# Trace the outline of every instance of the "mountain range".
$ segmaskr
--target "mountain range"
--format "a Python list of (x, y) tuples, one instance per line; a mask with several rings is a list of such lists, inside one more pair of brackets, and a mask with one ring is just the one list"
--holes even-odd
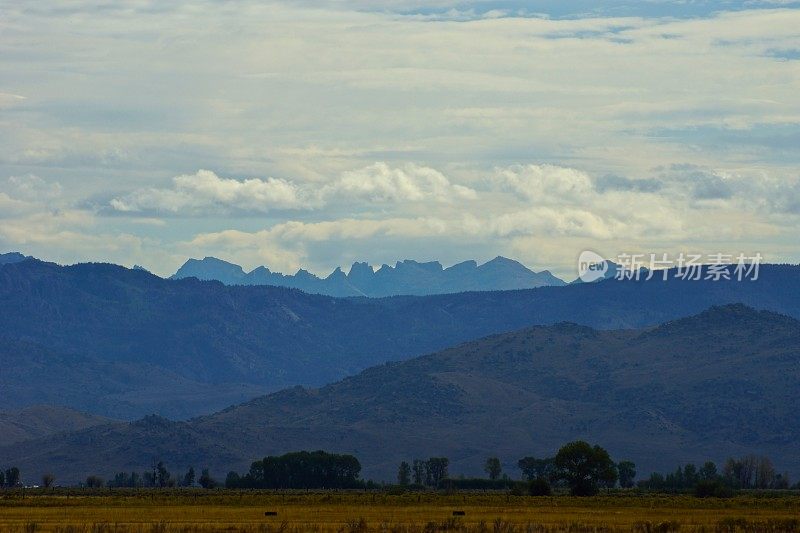
[(653, 325), (702, 311), (710, 305), (738, 302), (800, 318), (800, 267), (787, 265), (762, 265), (758, 281), (713, 280), (609, 280), (596, 283), (518, 290), (381, 298), (336, 298), (273, 286), (228, 286), (212, 281), (162, 279), (147, 272), (106, 264), (62, 266), (31, 259), (0, 265), (0, 358), (5, 368), (0, 374), (0, 410), (51, 402), (112, 418), (131, 419), (150, 413), (181, 419), (211, 412), (258, 395), (296, 385), (321, 386), (381, 363), (415, 357), (487, 335), (526, 327), (569, 321), (600, 329), (633, 328)]
[(310, 293), (341, 297), (354, 296), (380, 297), (398, 295), (425, 295), (455, 293), (469, 291), (483, 291), (525, 289), (546, 286), (563, 286), (565, 282), (554, 276), (549, 271), (535, 272), (516, 261), (501, 256), (479, 266), (473, 259), (445, 268), (437, 261), (423, 263), (411, 260), (399, 261), (394, 267), (384, 264), (377, 271), (366, 262), (355, 262), (346, 275), (339, 267), (323, 279), (302, 269), (292, 276), (271, 272), (267, 267), (261, 266), (247, 273), (241, 266), (212, 257), (201, 259), (190, 259), (170, 278), (177, 279), (192, 277), (202, 280), (216, 280), (228, 285), (269, 285), (294, 288)]
[(647, 328), (603, 331), (571, 323), (532, 327), (488, 337), (406, 361), (383, 364), (322, 388), (289, 388), (210, 415), (176, 423), (154, 415), (134, 422), (104, 424), (56, 436), (47, 436), (0, 448), (0, 464), (17, 464), (26, 473), (54, 472), (61, 481), (79, 481), (89, 474), (108, 476), (119, 470), (144, 470), (157, 457), (175, 471), (208, 466), (219, 477), (230, 469), (245, 470), (251, 459), (304, 448), (356, 454), (369, 478), (392, 480), (399, 461), (432, 456), (450, 457), (452, 474), (479, 475), (486, 456), (500, 456), (507, 473), (518, 476), (512, 465), (522, 456), (548, 457), (564, 442), (582, 438), (607, 447), (615, 459), (633, 459), (641, 473), (675, 468), (679, 464), (709, 460), (720, 462), (730, 455), (757, 453), (770, 456), (779, 468), (800, 473), (796, 444), (800, 438), (800, 397), (796, 394), (800, 371), (800, 323), (795, 318), (738, 305), (716, 306), (698, 315)]

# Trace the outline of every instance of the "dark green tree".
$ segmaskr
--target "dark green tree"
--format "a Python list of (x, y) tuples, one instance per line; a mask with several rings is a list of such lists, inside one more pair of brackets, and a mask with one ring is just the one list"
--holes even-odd
[(711, 461), (708, 461), (704, 463), (699, 472), (700, 479), (705, 480), (713, 480), (717, 479), (718, 475), (717, 468), (715, 463)]
[(42, 476), (42, 486), (45, 488), (50, 488), (53, 484), (55, 480), (55, 476), (51, 473), (47, 473)]
[(684, 487), (692, 487), (698, 482), (700, 478), (697, 467), (692, 462), (684, 466), (683, 477)]
[(202, 469), (201, 475), (198, 481), (202, 488), (207, 489), (212, 489), (216, 487), (216, 481), (210, 476), (209, 469)]
[(529, 494), (532, 496), (550, 496), (552, 492), (550, 483), (547, 478), (539, 477), (534, 479), (529, 482)]
[(623, 488), (630, 488), (634, 486), (634, 482), (636, 475), (636, 467), (634, 463), (630, 461), (620, 461), (617, 465), (620, 486)]
[(611, 485), (616, 481), (618, 476), (616, 467), (606, 450), (598, 446), (592, 446), (584, 441), (575, 441), (563, 446), (558, 452), (555, 458), (555, 463), (558, 478), (563, 480), (569, 485), (572, 496), (587, 496), (597, 494), (600, 484)]
[(524, 457), (518, 461), (518, 466), (526, 480), (531, 481), (538, 478), (552, 479), (555, 472), (554, 458), (539, 459), (532, 457)]
[(650, 490), (659, 491), (665, 489), (666, 481), (664, 475), (657, 472), (653, 472), (648, 479), (640, 481), (638, 484), (640, 487), (645, 488)]
[(229, 471), (226, 477), (225, 484), (225, 488), (241, 488), (242, 484), (241, 476), (235, 471)]
[(20, 483), (20, 470), (16, 467), (11, 467), (5, 471), (5, 486), (10, 487), (17, 487)]
[(192, 487), (195, 482), (195, 473), (194, 468), (190, 466), (188, 470), (184, 476), (182, 485), (186, 487)]
[(171, 475), (162, 461), (159, 461), (156, 466), (155, 479), (155, 484), (160, 487), (165, 487), (169, 486), (170, 482)]
[(426, 469), (425, 462), (421, 460), (415, 459), (413, 462), (413, 468), (412, 466), (413, 474), (413, 480), (416, 485), (422, 485), (425, 480), (425, 473)]
[(488, 474), (490, 480), (496, 480), (499, 478), (502, 471), (502, 467), (499, 458), (495, 457), (491, 457), (486, 460), (484, 467), (484, 471)]
[(361, 468), (359, 461), (353, 455), (333, 454), (319, 450), (312, 452), (307, 451), (288, 453), (281, 456), (269, 456), (252, 463), (249, 472), (239, 481), (243, 486), (254, 488), (356, 488), (360, 486), (359, 476)]
[(445, 457), (430, 457), (426, 463), (426, 481), (429, 486), (438, 487), (442, 480), (448, 477), (448, 472), (449, 460)]
[(114, 477), (113, 480), (109, 481), (108, 485), (112, 487), (128, 487), (132, 486), (131, 483), (129, 474), (125, 472), (117, 472)]
[(103, 479), (95, 475), (91, 475), (87, 477), (85, 484), (87, 488), (99, 488), (103, 487), (104, 483)]
[(718, 498), (728, 498), (734, 496), (734, 491), (720, 479), (704, 479), (699, 481), (694, 488), (694, 493), (696, 497), (703, 498), (713, 497)]
[(398, 484), (402, 486), (406, 486), (410, 484), (411, 476), (411, 467), (406, 461), (402, 461), (399, 466), (398, 473)]

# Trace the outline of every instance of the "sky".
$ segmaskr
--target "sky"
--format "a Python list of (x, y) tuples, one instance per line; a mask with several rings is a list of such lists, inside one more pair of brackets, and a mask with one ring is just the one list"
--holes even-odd
[(269, 2), (243, 0), (183, 2), (77, 0), (45, 2), (0, 1), (0, 252), (17, 251), (60, 263), (99, 261), (142, 266), (160, 275), (170, 275), (189, 257), (215, 256), (252, 268), (261, 265), (289, 274), (302, 267), (322, 275), (358, 260), (378, 265), (408, 258), (453, 264), (468, 259), (484, 261), (500, 255), (574, 279), (578, 254), (588, 248), (611, 258), (621, 253), (760, 253), (769, 261), (798, 263), (800, 253), (800, 1), (499, 1), (301, 0)]

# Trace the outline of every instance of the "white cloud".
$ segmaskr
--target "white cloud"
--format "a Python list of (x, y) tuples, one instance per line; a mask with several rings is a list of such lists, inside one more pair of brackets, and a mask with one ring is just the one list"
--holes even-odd
[(172, 213), (202, 214), (203, 212), (236, 211), (255, 211), (264, 212), (274, 210), (308, 208), (312, 206), (303, 196), (297, 186), (286, 180), (271, 177), (264, 180), (253, 178), (240, 181), (235, 179), (221, 178), (213, 172), (202, 169), (192, 175), (181, 175), (173, 178), (173, 189), (158, 189), (154, 188), (138, 190), (126, 196), (112, 199), (109, 203), (113, 209), (123, 212), (145, 212), (154, 211)]
[(429, 201), (448, 202), (460, 200), (472, 200), (478, 197), (474, 190), (465, 186), (451, 183), (445, 175), (435, 169), (409, 163), (400, 168), (393, 168), (385, 163), (378, 163), (355, 171), (344, 172), (339, 179), (322, 189), (322, 194), (325, 198), (330, 196), (381, 202)]
[(495, 184), (512, 191), (536, 204), (559, 202), (575, 203), (592, 193), (592, 181), (588, 174), (579, 170), (552, 165), (532, 165), (516, 165), (498, 170), (491, 179)]
[(52, 200), (61, 196), (63, 189), (60, 183), (56, 182), (49, 182), (35, 175), (30, 174), (25, 176), (11, 176), (8, 181), (10, 188), (16, 197), (24, 200), (33, 201), (41, 201)]
[(21, 95), (0, 92), (0, 109), (17, 105), (23, 102), (27, 98)]
[(440, 172), (428, 167), (409, 164), (395, 169), (384, 163), (377, 163), (358, 170), (345, 172), (338, 178), (326, 185), (318, 186), (312, 183), (300, 183), (278, 178), (236, 180), (217, 176), (213, 171), (201, 170), (193, 175), (183, 175), (173, 178), (173, 187), (140, 189), (127, 195), (112, 199), (109, 204), (113, 210), (125, 213), (159, 212), (186, 215), (226, 212), (256, 212), (263, 213), (279, 210), (307, 210), (338, 202), (369, 204), (373, 202), (393, 203), (414, 202), (449, 202), (474, 199), (478, 196), (473, 189), (452, 183)]

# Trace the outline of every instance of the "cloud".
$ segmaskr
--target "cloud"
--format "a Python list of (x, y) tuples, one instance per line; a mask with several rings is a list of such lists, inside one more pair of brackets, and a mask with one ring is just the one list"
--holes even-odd
[(0, 219), (5, 218), (10, 218), (18, 216), (31, 210), (31, 206), (26, 202), (13, 198), (6, 193), (0, 191)]
[(733, 181), (731, 177), (712, 169), (690, 164), (675, 164), (661, 170), (660, 175), (661, 182), (671, 186), (673, 193), (687, 196), (696, 200), (712, 200), (729, 199), (735, 194)]
[(460, 200), (473, 200), (477, 198), (477, 193), (469, 187), (451, 183), (445, 175), (435, 169), (409, 163), (400, 168), (392, 168), (385, 163), (378, 163), (355, 171), (344, 172), (338, 180), (322, 189), (322, 196), (327, 197), (339, 197), (347, 199), (359, 199), (380, 202), (399, 202), (422, 201), (450, 202)]
[(35, 175), (30, 174), (23, 176), (12, 176), (8, 178), (9, 187), (16, 197), (23, 200), (32, 201), (41, 201), (52, 200), (61, 196), (63, 189), (60, 183), (56, 182), (49, 182)]
[(154, 212), (200, 214), (207, 212), (249, 211), (267, 212), (273, 210), (300, 209), (311, 207), (308, 201), (303, 199), (297, 186), (283, 179), (269, 178), (263, 180), (254, 178), (242, 180), (221, 178), (211, 171), (201, 169), (193, 175), (181, 175), (173, 178), (173, 188), (167, 189), (150, 188), (138, 190), (128, 195), (110, 200), (110, 205), (114, 210), (125, 213)]
[[(47, 209), (47, 204), (56, 204), (62, 192), (62, 186), (56, 182), (48, 182), (35, 175), (26, 175), (24, 176), (11, 176), (4, 183), (0, 182), (0, 218), (8, 219), (15, 217), (33, 214)], [(8, 220), (5, 224), (12, 224)]]
[(499, 169), (490, 180), (495, 184), (537, 204), (565, 201), (573, 202), (578, 199), (583, 198), (592, 192), (592, 181), (588, 174), (576, 169), (551, 165), (516, 165), (503, 169)]
[(641, 192), (654, 193), (662, 189), (662, 184), (659, 180), (651, 178), (638, 179), (634, 179), (623, 176), (610, 174), (601, 176), (594, 180), (594, 187), (600, 193), (604, 193), (610, 191), (618, 191)]
[(390, 203), (417, 202), (448, 202), (474, 199), (478, 196), (473, 189), (452, 183), (440, 172), (429, 167), (407, 164), (400, 168), (393, 168), (384, 163), (376, 163), (367, 167), (342, 173), (338, 179), (321, 186), (276, 178), (239, 180), (220, 177), (208, 170), (200, 170), (195, 174), (174, 177), (172, 188), (154, 188), (142, 189), (110, 200), (109, 205), (116, 212), (132, 214), (153, 212), (194, 216), (210, 213), (264, 213), (287, 210), (311, 210), (335, 202)]
[(0, 109), (8, 107), (14, 106), (23, 102), (26, 98), (25, 96), (0, 92)]

